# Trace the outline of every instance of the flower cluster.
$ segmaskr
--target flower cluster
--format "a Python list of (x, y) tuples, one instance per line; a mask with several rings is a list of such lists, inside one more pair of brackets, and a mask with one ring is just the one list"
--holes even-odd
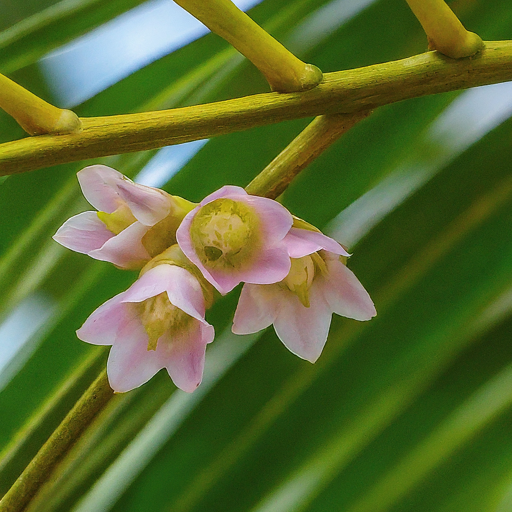
[(241, 187), (225, 186), (196, 204), (154, 188), (134, 183), (118, 172), (105, 166), (97, 165), (85, 168), (77, 174), (85, 198), (99, 211), (84, 212), (67, 220), (53, 238), (65, 247), (126, 269), (141, 269), (139, 277), (131, 287), (108, 301), (93, 312), (76, 333), (81, 340), (97, 345), (112, 345), (107, 368), (110, 385), (117, 392), (125, 392), (143, 384), (162, 368), (166, 368), (173, 382), (184, 391), (191, 392), (201, 383), (206, 347), (214, 338), (214, 328), (205, 320), (205, 311), (213, 304), (214, 289), (224, 295), (243, 282), (239, 303), (234, 316), (233, 332), (237, 334), (254, 333), (273, 324), (277, 335), (289, 350), (303, 359), (313, 362), (318, 358), (326, 341), (333, 313), (358, 320), (368, 320), (377, 314), (369, 295), (344, 262), (349, 255), (342, 246), (306, 222), (294, 217), (277, 201), (247, 194)]

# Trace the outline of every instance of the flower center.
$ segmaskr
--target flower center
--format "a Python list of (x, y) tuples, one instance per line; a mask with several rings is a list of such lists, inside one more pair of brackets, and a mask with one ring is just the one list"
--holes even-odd
[(282, 282), (282, 284), (291, 291), (296, 294), (302, 304), (306, 307), (310, 307), (309, 295), (309, 291), (315, 275), (315, 266), (311, 256), (306, 256), (301, 258), (291, 258), (291, 267), (290, 271), (286, 277)]
[(98, 211), (97, 214), (99, 218), (105, 225), (109, 231), (116, 235), (121, 232), (136, 221), (136, 219), (133, 215), (129, 207), (125, 204), (121, 204), (115, 211), (109, 214), (109, 213)]
[(260, 245), (259, 224), (259, 219), (253, 208), (242, 202), (222, 198), (213, 201), (202, 207), (195, 216), (192, 222), (190, 230), (191, 238), (196, 252), (204, 267), (228, 269), (239, 268), (250, 261)]
[(166, 332), (185, 329), (187, 325), (192, 318), (170, 302), (166, 292), (164, 292), (145, 300), (138, 304), (140, 318), (148, 336), (148, 350), (156, 350), (158, 341)]

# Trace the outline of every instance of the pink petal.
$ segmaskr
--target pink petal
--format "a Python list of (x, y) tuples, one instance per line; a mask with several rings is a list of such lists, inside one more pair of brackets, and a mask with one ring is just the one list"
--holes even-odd
[(88, 343), (99, 345), (111, 345), (115, 342), (119, 328), (132, 321), (135, 316), (133, 312), (122, 302), (125, 292), (117, 295), (100, 306), (89, 316), (80, 329), (76, 332), (79, 339)]
[(211, 202), (216, 199), (223, 198), (233, 198), (237, 196), (248, 196), (247, 192), (241, 187), (238, 186), (226, 185), (206, 197), (200, 202), (200, 206), (203, 206)]
[(205, 270), (201, 263), (197, 264), (204, 276), (221, 294), (225, 295), (235, 288), (241, 282), (256, 284), (272, 284), (283, 280), (289, 272), (291, 266), (290, 259), (285, 248), (277, 247), (269, 249), (262, 249), (256, 256), (250, 267), (230, 271), (216, 270)]
[(204, 321), (205, 306), (204, 303), (204, 296), (200, 285), (196, 278), (188, 271), (175, 265), (161, 264), (151, 269), (141, 276), (130, 288), (125, 294), (122, 302), (140, 302), (154, 296), (166, 291), (172, 304), (199, 321)]
[(134, 183), (127, 180), (122, 180), (117, 183), (117, 187), (121, 199), (126, 202), (135, 218), (144, 225), (149, 226), (153, 226), (168, 215), (171, 209), (171, 198), (164, 192), (158, 189)]
[(319, 278), (319, 282), (324, 296), (331, 308), (336, 314), (361, 321), (369, 320), (377, 314), (372, 300), (367, 292), (354, 274), (348, 268), (335, 258), (327, 260), (329, 275), (325, 278)]
[(281, 291), (277, 285), (262, 285), (244, 284), (234, 317), (232, 331), (236, 334), (249, 334), (257, 332), (268, 327), (274, 322), (279, 310)]
[(97, 209), (108, 213), (112, 213), (118, 208), (120, 201), (117, 189), (117, 184), (124, 179), (123, 175), (117, 171), (109, 167), (102, 165), (93, 165), (85, 168), (78, 172), (77, 175), (83, 193), (88, 202)]
[(196, 254), (191, 238), (190, 233), (190, 228), (193, 220), (195, 216), (201, 207), (202, 206), (198, 206), (192, 210), (185, 216), (177, 230), (176, 237), (178, 244), (183, 252), (196, 266), (200, 266), (200, 261)]
[(250, 268), (241, 272), (239, 281), (255, 284), (272, 284), (280, 281), (284, 279), (290, 271), (291, 265), (290, 259), (286, 250), (284, 247), (277, 247), (270, 249), (264, 249), (259, 252), (256, 260)]
[(174, 334), (171, 338), (161, 339), (157, 348), (157, 352), (165, 353), (167, 371), (177, 387), (187, 392), (193, 392), (199, 385), (202, 379), (204, 367), (206, 345), (212, 341), (214, 337), (214, 328), (210, 325), (205, 325), (199, 322), (193, 322), (190, 326), (190, 328), (179, 335)]
[(281, 241), (289, 231), (293, 223), (293, 219), (288, 210), (279, 203), (277, 201), (262, 197), (249, 195), (238, 199), (253, 208), (256, 212), (261, 222), (262, 237), (268, 245), (273, 245)]
[(237, 285), (239, 281), (232, 285), (232, 278), (228, 277), (227, 283), (225, 283), (223, 288), (216, 279), (204, 266), (197, 255), (190, 236), (190, 227), (194, 217), (201, 206), (198, 206), (186, 215), (177, 230), (176, 234), (176, 238), (179, 246), (187, 258), (199, 268), (204, 278), (218, 290), (223, 294), (227, 293), (226, 291), (222, 291), (223, 289), (232, 290)]
[(328, 334), (332, 316), (330, 308), (323, 298), (321, 292), (315, 290), (313, 285), (310, 290), (310, 307), (306, 308), (300, 302), (297, 296), (291, 292), (287, 294), (286, 300), (282, 300), (281, 308), (274, 324), (276, 333), (285, 346), (294, 354), (313, 363), (318, 359), (324, 347)]
[(165, 366), (165, 358), (157, 351), (147, 351), (148, 337), (140, 321), (135, 317), (131, 322), (124, 324), (119, 331), (117, 339), (111, 350), (107, 364), (107, 372), (110, 385), (115, 392), (127, 392), (145, 383), (162, 368)]
[(100, 220), (95, 212), (83, 212), (67, 220), (59, 229), (53, 237), (55, 241), (67, 248), (77, 252), (87, 254), (93, 250), (101, 248), (108, 240), (114, 236), (106, 227), (104, 223)]
[(149, 270), (138, 279), (135, 282), (125, 293), (123, 298), (123, 302), (141, 302), (149, 298), (154, 297), (166, 291), (169, 285), (168, 280), (168, 276), (166, 272), (166, 267), (172, 267), (169, 265), (161, 264)]
[[(290, 261), (282, 239), (290, 228), (293, 221), (291, 215), (286, 209), (274, 201), (254, 196), (248, 196), (240, 187), (226, 186), (201, 201), (201, 206), (197, 207), (186, 215), (177, 231), (177, 241), (182, 251), (201, 271), (206, 280), (211, 284), (222, 294), (226, 294), (242, 281), (258, 284), (269, 284), (277, 282), (285, 278), (290, 269)], [(227, 197), (244, 202), (254, 208), (262, 220), (262, 232), (264, 245), (259, 251), (250, 268), (233, 271), (227, 271), (206, 269), (196, 254), (190, 235), (190, 227), (194, 218), (200, 207), (208, 202), (221, 197)], [(246, 195), (241, 195), (241, 190)]]
[(89, 252), (89, 256), (102, 261), (108, 261), (122, 268), (134, 268), (151, 259), (149, 254), (142, 244), (141, 240), (149, 228), (138, 222), (135, 222), (129, 226), (117, 235), (111, 238), (99, 249)]
[(168, 266), (170, 267), (167, 271), (169, 276), (167, 290), (169, 301), (187, 314), (204, 323), (205, 307), (204, 295), (199, 281), (189, 272), (182, 268), (174, 266)]
[(242, 280), (239, 272), (231, 272), (231, 273), (219, 271), (210, 272), (205, 268), (201, 265), (200, 269), (202, 273), (206, 280), (210, 282), (222, 295), (225, 295), (234, 289)]
[(338, 255), (351, 256), (338, 242), (322, 233), (298, 228), (291, 228), (291, 229), (284, 239), (287, 247), (289, 256), (293, 258), (299, 258), (313, 253), (322, 249)]

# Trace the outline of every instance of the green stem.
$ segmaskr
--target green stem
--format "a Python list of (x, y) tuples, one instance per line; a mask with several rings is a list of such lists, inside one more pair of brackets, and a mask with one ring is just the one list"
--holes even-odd
[(263, 196), (274, 199), (281, 195), (295, 177), (316, 158), (342, 135), (358, 122), (368, 116), (369, 111), (352, 114), (338, 114), (318, 116), (260, 173), (252, 180), (246, 188), (248, 193)]
[(104, 369), (97, 378), (75, 405), (49, 439), (42, 447), (11, 488), (0, 501), (0, 512), (21, 512), (37, 492), (41, 486), (47, 479), (56, 465), (79, 437), (95, 416), (114, 395), (108, 383), (106, 372)]
[(303, 62), (296, 57), (258, 25), (246, 14), (239, 9), (229, 0), (175, 0), (175, 2), (203, 23), (214, 32), (222, 37), (253, 63), (260, 70), (267, 80), (272, 90), (280, 92), (290, 92), (301, 91), (313, 88), (322, 81), (322, 73), (317, 67)]
[(0, 107), (13, 117), (29, 135), (75, 133), (80, 131), (81, 127), (81, 121), (72, 111), (58, 108), (48, 103), (3, 75), (0, 74)]
[(267, 93), (208, 104), (155, 112), (82, 119), (83, 129), (81, 133), (56, 136), (47, 135), (0, 144), (0, 176), (22, 172), (73, 161), (144, 150), (201, 139), (292, 119), (334, 113), (351, 113), (364, 111), (395, 102), (416, 97), (512, 80), (512, 41), (486, 42), (486, 48), (472, 59), (452, 60), (432, 51), (405, 59), (356, 69), (326, 74), (323, 82), (313, 89), (300, 93)]
[(458, 59), (471, 56), (483, 49), (484, 43), (478, 35), (472, 32), (467, 31), (460, 21), (444, 0), (406, 0), (413, 12), (420, 22), (427, 35), (429, 43), (429, 49), (436, 50), (449, 57)]

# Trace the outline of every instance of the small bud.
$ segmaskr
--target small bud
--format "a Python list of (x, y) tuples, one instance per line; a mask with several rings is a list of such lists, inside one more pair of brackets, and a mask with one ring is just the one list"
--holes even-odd
[(129, 207), (125, 204), (121, 204), (115, 211), (111, 213), (107, 213), (102, 211), (98, 211), (97, 214), (98, 218), (104, 223), (108, 230), (112, 232), (115, 236), (121, 232), (136, 221), (136, 219), (133, 215)]

